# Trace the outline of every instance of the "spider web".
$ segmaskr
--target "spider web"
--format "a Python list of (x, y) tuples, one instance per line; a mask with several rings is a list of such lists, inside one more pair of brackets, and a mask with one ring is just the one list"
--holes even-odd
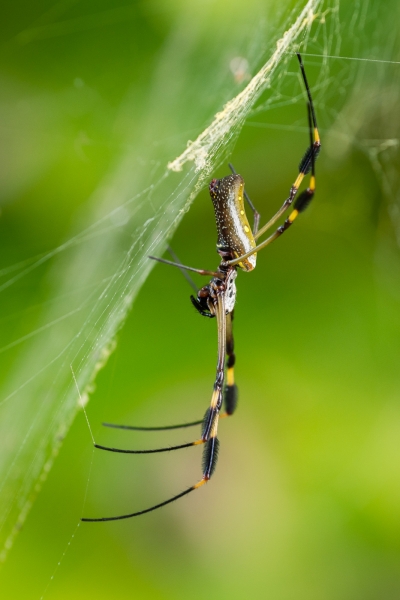
[[(177, 76), (187, 83), (186, 65), (177, 61), (182, 41), (179, 35), (186, 22), (183, 15), (179, 31), (171, 39), (160, 62), (147, 121), (137, 136), (135, 148), (124, 156), (89, 201), (74, 234), (62, 245), (47, 254), (3, 269), (0, 291), (5, 294), (20, 280), (51, 262), (47, 281), (51, 291), (37, 326), (0, 349), (4, 353), (23, 345), (23, 350), (0, 391), (0, 433), (4, 442), (0, 460), (0, 532), (3, 561), (19, 531), (77, 413), (88, 400), (98, 372), (106, 363), (116, 344), (116, 335), (122, 326), (140, 288), (154, 265), (147, 258), (149, 254), (161, 255), (174, 231), (199, 192), (207, 183), (216, 167), (226, 161), (245, 122), (253, 126), (269, 126), (257, 123), (257, 115), (304, 98), (298, 74), (290, 73), (289, 64), (296, 50), (318, 56), (319, 78), (313, 90), (320, 112), (325, 112), (333, 135), (343, 135), (349, 149), (360, 136), (357, 128), (343, 132), (353, 115), (350, 108), (348, 115), (330, 105), (329, 87), (332, 82), (328, 57), (340, 54), (342, 36), (353, 37), (352, 47), (345, 49), (354, 56), (362, 53), (362, 20), (366, 18), (366, 3), (354, 5), (346, 30), (339, 24), (339, 1), (310, 0), (298, 3), (289, 15), (282, 9), (279, 25), (254, 24), (237, 28), (235, 49), (239, 59), (231, 60), (231, 74), (221, 77), (225, 63), (208, 66), (208, 76), (215, 82), (214, 91), (220, 102), (219, 111), (211, 118), (217, 107), (203, 104), (205, 129), (178, 155), (173, 153), (182, 141), (164, 142), (159, 152), (144, 141), (162, 137), (152, 126), (152, 111), (159, 110), (159, 99), (170, 76), (170, 65), (172, 57)], [(392, 158), (385, 162), (384, 157), (398, 150), (398, 134), (392, 138), (364, 142), (363, 146), (390, 196), (399, 189)], [(356, 80), (356, 68), (351, 61), (340, 67), (340, 80), (344, 83)], [(178, 87), (163, 101), (178, 114), (182, 89)], [(399, 222), (399, 199), (391, 205), (392, 219)], [(71, 366), (82, 395), (80, 400), (71, 371)], [(209, 48), (210, 56), (217, 55), (218, 44)], [(266, 89), (267, 99), (254, 107)], [(200, 84), (192, 90), (194, 98), (199, 95)], [(194, 130), (193, 122), (189, 122), (187, 129)], [(175, 128), (180, 126), (175, 116)]]
[[(213, 170), (226, 159), (252, 107), (261, 94), (270, 84), (279, 65), (287, 54), (308, 37), (321, 1), (309, 0), (294, 15), (292, 24), (276, 42), (276, 46), (263, 66), (242, 90), (227, 103), (210, 124), (182, 154), (166, 165), (140, 153), (142, 165), (148, 163), (142, 173), (132, 170), (132, 164), (137, 163), (139, 157), (128, 154), (114, 172), (109, 175), (89, 203), (84, 220), (89, 223), (60, 247), (27, 265), (16, 266), (13, 274), (6, 278), (0, 289), (4, 292), (20, 279), (50, 260), (54, 261), (51, 272), (52, 302), (42, 317), (42, 323), (33, 331), (4, 347), (3, 352), (25, 341), (32, 340), (3, 388), (0, 401), (2, 438), (6, 443), (0, 459), (0, 521), (3, 559), (22, 525), (79, 408), (76, 388), (71, 376), (71, 365), (82, 394), (82, 404), (87, 402), (98, 372), (106, 363), (115, 346), (116, 334), (123, 324), (137, 293), (153, 266), (146, 256), (162, 254), (169, 238), (199, 192), (209, 179)], [(141, 190), (121, 203), (131, 189)], [(247, 55), (254, 60), (256, 48)], [(164, 76), (161, 65), (160, 86)], [(175, 51), (172, 40), (170, 51)]]

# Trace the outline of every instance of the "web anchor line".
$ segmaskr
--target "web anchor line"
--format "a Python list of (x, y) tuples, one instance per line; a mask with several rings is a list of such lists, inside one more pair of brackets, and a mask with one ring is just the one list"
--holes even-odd
[(389, 64), (400, 65), (400, 61), (392, 61), (388, 60), (374, 59), (358, 57), (350, 57), (334, 55), (317, 54), (302, 52), (302, 56), (306, 56), (322, 58), (349, 60), (364, 62), (379, 63)]
[(85, 416), (88, 427), (93, 444), (95, 447), (95, 440), (87, 414), (81, 394), (79, 388), (77, 380), (73, 369), (72, 365), (71, 363), (70, 367), (75, 384), (79, 396), (80, 402), (80, 404)]

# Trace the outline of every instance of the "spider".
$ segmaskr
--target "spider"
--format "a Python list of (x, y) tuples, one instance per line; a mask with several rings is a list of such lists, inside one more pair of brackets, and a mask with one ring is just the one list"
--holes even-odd
[[(154, 260), (180, 268), (187, 275), (186, 270), (212, 277), (210, 282), (199, 290), (190, 279), (198, 294), (189, 298), (197, 311), (204, 317), (216, 318), (218, 333), (218, 356), (216, 374), (210, 406), (202, 420), (184, 424), (161, 427), (138, 427), (103, 423), (109, 427), (136, 430), (162, 430), (183, 428), (201, 424), (201, 436), (196, 441), (176, 446), (147, 450), (126, 450), (108, 447), (95, 444), (97, 448), (108, 451), (135, 454), (142, 454), (164, 452), (199, 445), (204, 445), (202, 466), (203, 470), (202, 478), (195, 484), (178, 494), (160, 503), (138, 512), (112, 517), (81, 519), (87, 522), (120, 520), (138, 516), (158, 509), (194, 491), (209, 481), (215, 471), (218, 455), (219, 443), (217, 435), (219, 419), (233, 414), (237, 406), (238, 392), (234, 379), (234, 370), (235, 358), (232, 325), (236, 295), (235, 281), (238, 268), (251, 272), (256, 266), (257, 253), (281, 236), (292, 224), (300, 213), (305, 210), (314, 196), (316, 184), (315, 175), (315, 162), (321, 146), (313, 102), (301, 56), (297, 53), (301, 73), (308, 98), (307, 102), (310, 143), (300, 163), (298, 175), (290, 190), (289, 196), (274, 216), (262, 227), (258, 229), (260, 216), (244, 189), (244, 180), (230, 164), (231, 174), (221, 179), (213, 179), (208, 187), (214, 207), (217, 229), (217, 251), (221, 258), (217, 271), (197, 269), (161, 258), (149, 257)], [(293, 209), (284, 222), (266, 239), (257, 245), (257, 241), (284, 213), (293, 203), (303, 179), (311, 171), (309, 185), (296, 199)], [(243, 207), (245, 198), (253, 213), (254, 223), (252, 232)], [(225, 360), (227, 373), (225, 390)], [(225, 410), (221, 413), (223, 403)]]

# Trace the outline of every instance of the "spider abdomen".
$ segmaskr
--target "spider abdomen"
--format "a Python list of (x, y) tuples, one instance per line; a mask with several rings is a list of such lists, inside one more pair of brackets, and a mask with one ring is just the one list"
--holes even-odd
[[(244, 182), (242, 177), (237, 174), (233, 174), (220, 179), (213, 179), (210, 184), (209, 188), (210, 194), (214, 207), (218, 236), (217, 243), (217, 251), (223, 256), (230, 252), (233, 258), (241, 256), (250, 251), (256, 244), (245, 212), (243, 195), (244, 193)], [(250, 271), (254, 269), (256, 265), (256, 254), (253, 254), (239, 263), (239, 267), (246, 271)]]

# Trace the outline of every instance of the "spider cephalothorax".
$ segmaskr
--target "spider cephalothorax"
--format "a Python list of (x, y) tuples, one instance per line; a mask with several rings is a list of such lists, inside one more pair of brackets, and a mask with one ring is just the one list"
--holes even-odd
[(235, 280), (237, 276), (236, 267), (229, 267), (222, 262), (218, 269), (218, 275), (213, 278), (208, 285), (204, 286), (198, 290), (196, 297), (192, 296), (190, 298), (195, 308), (202, 316), (211, 317), (216, 317), (215, 305), (218, 300), (218, 296), (223, 293), (225, 297), (225, 311), (226, 315), (232, 312), (234, 308), (236, 299), (236, 287)]

